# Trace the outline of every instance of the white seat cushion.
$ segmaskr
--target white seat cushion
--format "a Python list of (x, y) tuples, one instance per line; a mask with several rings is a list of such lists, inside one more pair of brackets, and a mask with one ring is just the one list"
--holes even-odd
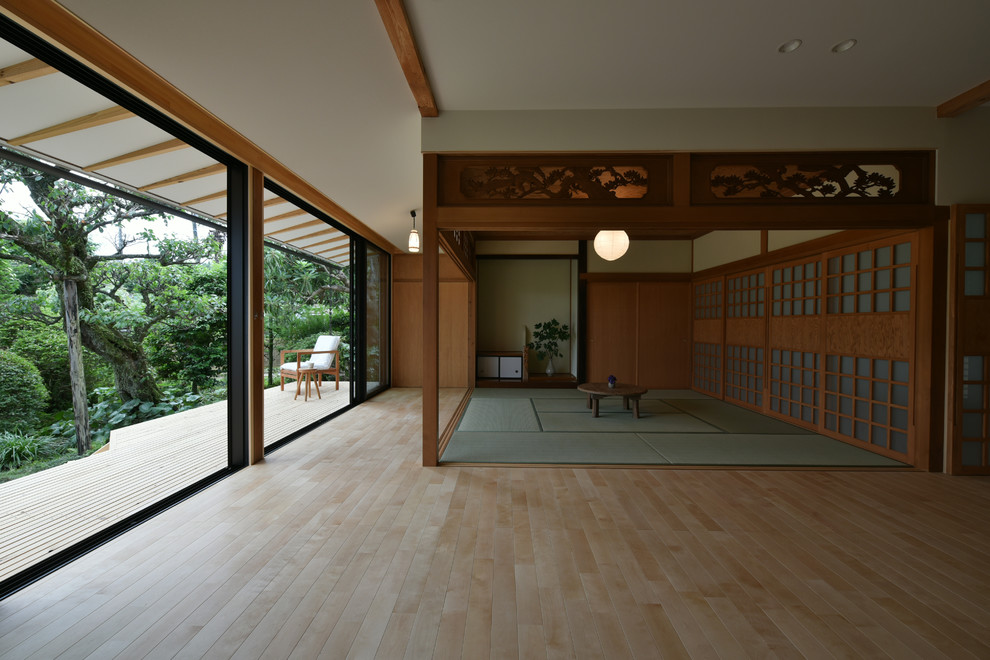
[[(322, 335), (318, 337), (313, 351), (332, 351), (337, 349), (341, 337), (337, 336)], [(319, 369), (328, 369), (334, 356), (332, 353), (317, 353), (308, 358), (314, 363), (314, 368)]]

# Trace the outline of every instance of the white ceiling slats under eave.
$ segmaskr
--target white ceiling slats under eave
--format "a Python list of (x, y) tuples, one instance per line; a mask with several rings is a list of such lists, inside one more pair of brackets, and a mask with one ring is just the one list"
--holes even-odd
[[(104, 97), (49, 67), (41, 68), (35, 66), (30, 55), (0, 39), (0, 141), (23, 151), (97, 177), (130, 190), (144, 193), (223, 224), (227, 221), (226, 167), (209, 156), (174, 138), (162, 129), (112, 104)], [(320, 228), (337, 239), (345, 235), (307, 212), (266, 191), (265, 210), (265, 232), (271, 240), (321, 259), (344, 265), (349, 259), (307, 250), (305, 245), (318, 239), (310, 237)], [(21, 75), (17, 72), (34, 69), (35, 74)], [(16, 74), (5, 77), (10, 70)]]

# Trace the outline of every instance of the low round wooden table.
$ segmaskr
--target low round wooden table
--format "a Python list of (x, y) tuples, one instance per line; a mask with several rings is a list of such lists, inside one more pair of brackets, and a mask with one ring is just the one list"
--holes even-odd
[(294, 400), (298, 398), (303, 382), (305, 382), (305, 390), (304, 401), (308, 401), (309, 396), (311, 395), (311, 383), (314, 383), (318, 398), (322, 399), (320, 391), (320, 376), (317, 369), (299, 369), (297, 375), (297, 389)]
[(592, 409), (592, 417), (599, 417), (599, 399), (611, 396), (621, 396), (623, 400), (623, 407), (628, 411), (630, 401), (632, 401), (633, 418), (639, 419), (639, 403), (641, 396), (648, 392), (646, 388), (630, 384), (616, 383), (614, 387), (610, 388), (607, 383), (601, 383), (586, 383), (579, 385), (577, 389), (588, 394), (588, 407)]

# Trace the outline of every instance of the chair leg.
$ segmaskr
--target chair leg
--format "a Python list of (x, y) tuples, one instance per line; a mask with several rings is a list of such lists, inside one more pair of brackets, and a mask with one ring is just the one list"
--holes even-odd
[(336, 390), (339, 390), (340, 379), (339, 374), (339, 369), (338, 372), (335, 374), (336, 378)]
[(281, 391), (284, 391), (285, 377), (280, 375)]

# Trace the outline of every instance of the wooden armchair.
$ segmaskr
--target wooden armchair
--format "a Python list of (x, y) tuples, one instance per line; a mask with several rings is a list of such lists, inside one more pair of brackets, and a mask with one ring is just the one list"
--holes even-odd
[[(311, 361), (317, 377), (317, 389), (324, 375), (333, 375), (336, 380), (336, 389), (339, 390), (340, 379), (339, 370), (338, 348), (341, 336), (320, 335), (313, 349), (287, 349), (280, 351), (280, 385), (283, 392), (286, 378), (299, 380), (299, 372), (304, 361)], [(296, 354), (295, 361), (286, 362), (286, 354)], [(309, 357), (306, 360), (302, 359), (304, 355)]]

